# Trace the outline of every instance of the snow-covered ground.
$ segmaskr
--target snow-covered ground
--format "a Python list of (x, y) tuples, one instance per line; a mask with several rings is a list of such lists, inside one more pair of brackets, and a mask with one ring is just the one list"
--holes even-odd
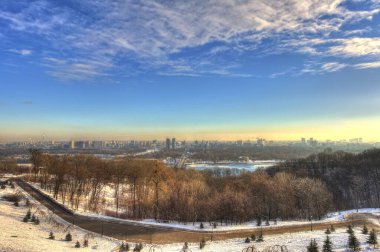
[[(273, 235), (264, 237), (264, 242), (257, 243), (259, 242), (244, 243), (245, 238), (239, 239), (235, 239), (223, 241), (219, 241), (207, 244), (203, 250), (199, 250), (199, 244), (188, 244), (192, 252), (200, 251), (205, 252), (239, 252), (248, 247), (254, 245), (259, 251), (263, 251), (265, 248), (276, 245), (285, 245), (289, 252), (306, 252), (306, 249), (311, 239), (315, 239), (319, 247), (319, 251), (322, 251), (322, 247), (326, 236), (323, 231), (316, 231), (312, 232), (308, 231), (309, 232), (290, 233), (278, 235)], [(337, 229), (336, 232), (329, 235), (335, 252), (351, 251), (347, 249), (348, 235), (345, 229)], [(368, 237), (368, 235), (361, 234), (361, 229), (358, 227), (354, 229), (355, 233), (361, 244), (361, 252), (374, 251), (380, 251), (380, 249), (375, 249), (366, 242)], [(173, 244), (161, 246), (162, 252), (176, 252), (180, 251), (184, 244)]]
[[(112, 251), (120, 242), (110, 238), (102, 237), (70, 225), (60, 218), (50, 214), (48, 210), (36, 202), (31, 200), (32, 211), (40, 220), (40, 225), (36, 225), (30, 222), (24, 223), (22, 220), (26, 213), (29, 207), (25, 205), (25, 201), (22, 200), (19, 207), (15, 207), (13, 203), (5, 201), (1, 198), (3, 195), (13, 193), (17, 191), (23, 192), (18, 188), (14, 189), (8, 187), (0, 190), (0, 252), (10, 252), (29, 251), (33, 252), (46, 251), (77, 251), (78, 249), (73, 247), (78, 239), (82, 246), (85, 237), (89, 238), (89, 247), (80, 249), (80, 251)], [(72, 235), (72, 242), (64, 241), (65, 236), (69, 230)], [(55, 240), (47, 239), (51, 230), (55, 236)]]

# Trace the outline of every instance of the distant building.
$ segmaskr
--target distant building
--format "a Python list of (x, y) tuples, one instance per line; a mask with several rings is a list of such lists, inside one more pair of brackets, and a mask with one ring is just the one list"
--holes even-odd
[(72, 139), (72, 141), (70, 141), (70, 149), (75, 149), (75, 143)]
[(171, 143), (170, 138), (166, 138), (166, 149), (170, 149), (171, 145)]
[(175, 149), (176, 143), (176, 138), (172, 138), (171, 145), (172, 149)]
[(306, 144), (306, 139), (305, 138), (301, 138), (301, 144), (304, 145)]

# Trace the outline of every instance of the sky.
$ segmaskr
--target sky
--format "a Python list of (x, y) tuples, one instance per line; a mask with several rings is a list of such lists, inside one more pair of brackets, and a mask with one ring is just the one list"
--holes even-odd
[(200, 139), (231, 140), (264, 138), (274, 140), (295, 140), (304, 137), (335, 140), (362, 137), (366, 141), (380, 141), (380, 0), (194, 0), (188, 1), (166, 0), (117, 0), (109, 1), (97, 0), (65, 1), (43, 0), (0, 0), (0, 141), (39, 139), (161, 139), (168, 137), (191, 140)]

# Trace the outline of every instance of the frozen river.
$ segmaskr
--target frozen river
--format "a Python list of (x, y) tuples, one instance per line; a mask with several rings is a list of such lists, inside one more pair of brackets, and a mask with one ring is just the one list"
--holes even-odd
[(199, 170), (216, 169), (228, 169), (246, 171), (254, 171), (260, 168), (264, 169), (272, 166), (277, 164), (282, 161), (278, 160), (257, 160), (259, 161), (243, 162), (232, 162), (210, 163), (194, 163), (186, 164), (186, 168), (191, 168)]

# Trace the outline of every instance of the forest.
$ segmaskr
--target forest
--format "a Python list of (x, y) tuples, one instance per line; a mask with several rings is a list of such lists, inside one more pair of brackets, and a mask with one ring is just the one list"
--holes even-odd
[(328, 149), (322, 153), (311, 155), (306, 158), (286, 161), (274, 167), (267, 169), (267, 173), (273, 176), (279, 172), (285, 172), (301, 178), (308, 178), (317, 179), (323, 182), (326, 186), (328, 190), (333, 196), (334, 207), (337, 209), (347, 209), (369, 207), (380, 207), (380, 149), (370, 149), (358, 154), (348, 153), (340, 151), (334, 152)]
[(218, 222), (225, 225), (241, 223), (245, 221), (256, 220), (260, 223), (265, 221), (281, 219), (317, 219), (322, 217), (333, 207), (332, 196), (320, 180), (279, 172), (272, 176), (263, 171), (230, 176), (219, 176), (214, 173), (189, 169), (176, 169), (167, 167), (161, 161), (133, 158), (125, 159), (103, 160), (90, 155), (52, 155), (44, 154), (37, 150), (31, 150), (31, 160), (33, 164), (30, 179), (39, 184), (41, 188), (51, 193), (54, 197), (73, 209), (81, 209), (129, 219), (154, 219), (162, 221), (193, 222)]
[[(218, 222), (225, 225), (235, 224), (256, 219), (259, 223), (271, 220), (308, 219), (321, 219), (328, 211), (367, 207), (379, 207), (380, 150), (374, 149), (359, 154), (355, 154), (328, 150), (305, 158), (286, 161), (272, 168), (239, 174), (219, 173), (189, 169), (177, 169), (168, 167), (160, 161), (152, 159), (128, 158), (105, 160), (89, 155), (57, 155), (45, 154), (38, 150), (30, 150), (33, 167), (27, 177), (72, 209), (82, 209), (122, 218), (137, 219), (155, 219), (161, 221), (194, 222)], [(3, 171), (16, 168), (11, 164), (0, 166)], [(21, 172), (26, 173), (25, 167)]]

